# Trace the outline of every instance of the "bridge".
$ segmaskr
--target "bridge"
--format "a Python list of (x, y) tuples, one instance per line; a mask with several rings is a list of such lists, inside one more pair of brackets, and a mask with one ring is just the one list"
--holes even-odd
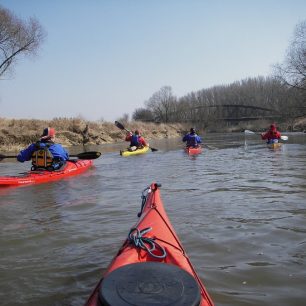
[[(294, 107), (295, 110), (301, 111), (298, 117), (296, 113), (288, 113), (284, 114), (274, 109), (269, 108), (260, 106), (247, 105), (239, 104), (217, 104), (215, 105), (202, 105), (189, 108), (181, 111), (171, 112), (167, 114), (167, 118), (171, 118), (171, 114), (173, 114), (175, 118), (178, 114), (182, 122), (199, 122), (211, 119), (215, 121), (222, 121), (236, 123), (243, 121), (267, 120), (271, 121), (275, 120), (280, 121), (284, 119), (291, 119), (306, 116), (306, 107)], [(158, 117), (155, 118), (155, 122), (168, 122)], [(207, 109), (215, 109), (209, 111)]]
[(216, 120), (219, 120), (231, 122), (247, 121), (267, 119), (271, 120), (275, 119), (279, 119), (283, 117), (280, 113), (272, 109), (264, 107), (248, 105), (238, 104), (221, 104), (217, 105), (198, 106), (193, 108), (194, 109), (216, 108), (216, 112), (211, 113), (216, 115)]

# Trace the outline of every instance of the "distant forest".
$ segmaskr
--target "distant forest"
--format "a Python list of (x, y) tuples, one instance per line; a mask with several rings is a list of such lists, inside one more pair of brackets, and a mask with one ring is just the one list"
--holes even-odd
[(272, 121), (285, 122), (290, 126), (294, 126), (294, 121), (302, 117), (306, 116), (306, 20), (297, 25), (294, 32), (294, 37), (287, 50), (287, 54), (283, 63), (274, 65), (273, 75), (266, 77), (256, 77), (238, 81), (228, 85), (222, 85), (193, 92), (179, 98), (175, 97), (170, 86), (165, 86), (151, 96), (145, 103), (145, 107), (134, 110), (132, 118), (134, 120), (153, 122), (172, 123), (176, 122), (185, 123), (191, 122), (199, 128), (215, 128), (223, 126), (236, 125), (242, 121), (246, 122), (263, 119)]

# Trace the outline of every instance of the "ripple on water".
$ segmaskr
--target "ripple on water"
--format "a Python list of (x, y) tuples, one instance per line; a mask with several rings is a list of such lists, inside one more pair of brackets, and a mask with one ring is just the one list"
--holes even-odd
[[(136, 220), (141, 202), (141, 191), (154, 181), (162, 184), (161, 195), (168, 215), (190, 258), (216, 305), (254, 306), (268, 304), (282, 306), (288, 305), (301, 306), (305, 304), (306, 273), (305, 268), (305, 238), (306, 152), (304, 142), (287, 144), (278, 152), (269, 151), (257, 138), (245, 138), (242, 134), (205, 135), (204, 140), (216, 150), (204, 149), (203, 153), (195, 158), (191, 158), (184, 153), (180, 141), (153, 142), (160, 151), (136, 157), (124, 158), (120, 156), (118, 143), (112, 152), (109, 145), (103, 156), (95, 161), (95, 167), (81, 176), (53, 183), (8, 190), (0, 190), (1, 229), (0, 234), (1, 256), (0, 301), (6, 301), (6, 305), (82, 305), (89, 295)], [(13, 174), (21, 171), (24, 166), (16, 163), (1, 164), (1, 173)]]

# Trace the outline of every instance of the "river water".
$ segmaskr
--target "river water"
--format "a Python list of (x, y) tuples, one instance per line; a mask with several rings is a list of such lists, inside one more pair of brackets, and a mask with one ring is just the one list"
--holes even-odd
[[(153, 182), (162, 183), (161, 194), (167, 213), (191, 260), (204, 284), (216, 305), (246, 306), (257, 305), (302, 306), (306, 305), (306, 143), (306, 134), (288, 134), (289, 139), (280, 150), (270, 150), (255, 136), (240, 134), (210, 134), (203, 137), (207, 145), (202, 154), (196, 157), (189, 157), (184, 153), (179, 139), (150, 142), (159, 151), (132, 157), (120, 157), (119, 150), (125, 147), (125, 143), (88, 147), (87, 150), (100, 150), (103, 155), (94, 162), (94, 167), (82, 175), (51, 183), (0, 190), (0, 250), (0, 305), (80, 305), (84, 303), (137, 219), (137, 213), (140, 207), (142, 190)], [(30, 165), (17, 163), (10, 161), (0, 162), (0, 175), (14, 174), (27, 170)], [(79, 153), (82, 148), (74, 148), (74, 153)]]

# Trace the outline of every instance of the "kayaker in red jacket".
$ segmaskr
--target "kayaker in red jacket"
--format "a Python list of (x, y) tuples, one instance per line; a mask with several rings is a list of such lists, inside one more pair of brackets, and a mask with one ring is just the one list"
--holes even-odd
[(147, 142), (145, 140), (141, 135), (140, 131), (136, 129), (134, 133), (130, 132), (128, 132), (126, 136), (125, 141), (130, 141), (130, 148), (132, 148), (135, 150), (141, 148), (145, 147), (143, 146), (148, 146)]
[(267, 140), (268, 145), (269, 144), (273, 143), (277, 143), (280, 138), (281, 138), (281, 134), (277, 129), (275, 124), (271, 124), (269, 130), (266, 132), (261, 134), (261, 138), (264, 140)]

